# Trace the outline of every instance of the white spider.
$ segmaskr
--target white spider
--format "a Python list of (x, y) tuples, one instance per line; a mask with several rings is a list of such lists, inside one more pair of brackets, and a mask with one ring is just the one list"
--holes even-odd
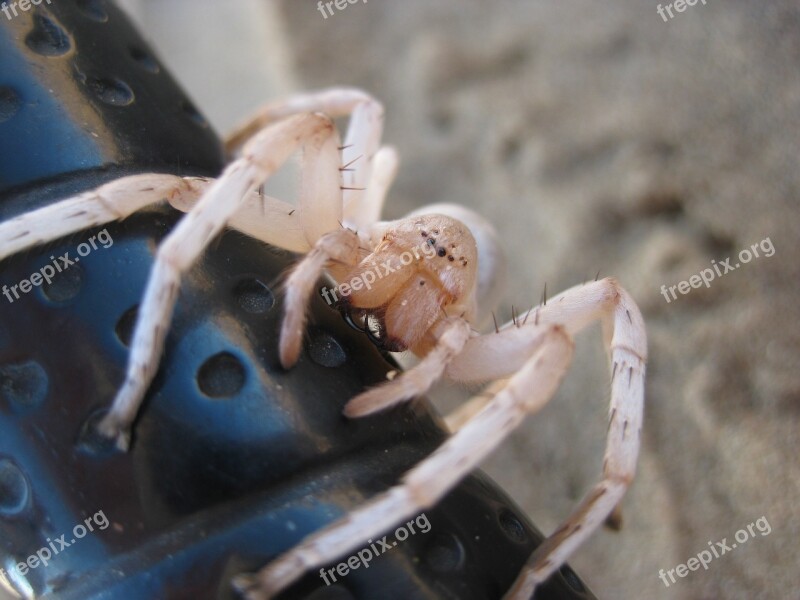
[[(64, 235), (125, 217), (147, 205), (164, 200), (187, 214), (159, 247), (135, 329), (126, 378), (99, 430), (125, 449), (128, 445), (129, 429), (157, 369), (182, 276), (227, 224), (262, 241), (305, 255), (287, 279), (279, 358), (287, 370), (298, 360), (303, 337), (306, 309), (318, 278), (327, 270), (338, 282), (354, 281), (385, 265), (380, 278), (354, 291), (338, 305), (347, 316), (357, 315), (389, 351), (410, 349), (421, 361), (401, 375), (352, 399), (344, 410), (350, 418), (369, 414), (424, 393), (440, 377), (467, 383), (494, 382), (448, 421), (453, 433), (441, 447), (406, 474), (400, 483), (335, 523), (310, 536), (255, 575), (239, 575), (234, 582), (250, 598), (269, 598), (310, 570), (326, 565), (403, 520), (433, 506), (508, 436), (526, 416), (535, 413), (554, 395), (572, 357), (572, 335), (599, 319), (611, 360), (611, 396), (607, 443), (602, 478), (561, 526), (537, 548), (505, 598), (527, 599), (616, 508), (634, 475), (642, 425), (646, 339), (642, 315), (628, 293), (611, 278), (571, 288), (486, 336), (475, 333), (471, 327), (497, 287), (493, 275), (501, 257), (490, 226), (477, 214), (455, 205), (435, 206), (394, 222), (379, 222), (382, 205), (398, 164), (394, 151), (380, 145), (383, 116), (382, 104), (360, 90), (338, 88), (296, 97), (265, 107), (227, 140), (231, 153), (244, 145), (240, 156), (215, 180), (154, 174), (125, 177), (97, 189), (26, 214), (0, 225), (0, 259)], [(300, 146), (303, 150), (301, 192), (296, 206), (259, 194), (260, 187)], [(343, 148), (331, 118), (351, 116)], [(437, 252), (411, 252), (426, 243)]]

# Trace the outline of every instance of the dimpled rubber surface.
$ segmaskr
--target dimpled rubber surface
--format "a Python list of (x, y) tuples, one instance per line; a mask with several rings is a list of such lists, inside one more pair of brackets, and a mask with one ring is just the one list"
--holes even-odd
[[(340, 414), (345, 402), (365, 387), (383, 381), (393, 365), (362, 335), (352, 330), (318, 298), (314, 298), (304, 350), (295, 369), (283, 371), (276, 356), (281, 310), (280, 279), (296, 257), (230, 231), (221, 236), (185, 278), (159, 370), (137, 422), (130, 453), (118, 453), (93, 435), (92, 426), (122, 381), (133, 324), (157, 245), (181, 215), (166, 207), (152, 207), (124, 221), (71, 236), (0, 262), (0, 285), (13, 286), (66, 253), (75, 262), (52, 280), (11, 301), (0, 295), (0, 556), (2, 585), (22, 596), (72, 599), (233, 598), (229, 576), (259, 566), (391, 484), (444, 440), (444, 435), (426, 402), (419, 401), (367, 419), (347, 420)], [(152, 171), (214, 176), (223, 167), (218, 139), (113, 4), (89, 0), (54, 0), (8, 20), (0, 15), (0, 218), (7, 218), (124, 174)], [(280, 597), (325, 599), (440, 598), (489, 599), (500, 598), (542, 536), (488, 478), (476, 472), (426, 514), (431, 526), (329, 587), (313, 572)], [(536, 594), (541, 599), (593, 597), (567, 567)], [(62, 536), (67, 545), (46, 566), (39, 564), (22, 576), (11, 567)], [(101, 512), (110, 524), (76, 539), (74, 527)], [(96, 248), (83, 247), (95, 235)]]

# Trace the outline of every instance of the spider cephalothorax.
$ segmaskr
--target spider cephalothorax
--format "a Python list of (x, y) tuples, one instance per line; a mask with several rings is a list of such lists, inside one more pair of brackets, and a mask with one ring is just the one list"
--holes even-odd
[(396, 352), (408, 349), (419, 355), (427, 354), (433, 340), (426, 340), (426, 335), (433, 324), (445, 314), (472, 314), (477, 268), (477, 248), (474, 238), (464, 224), (449, 216), (433, 214), (399, 220), (382, 225), (383, 233), (372, 252), (352, 268), (329, 268), (339, 283), (338, 306), (352, 323), (354, 316), (382, 349)]

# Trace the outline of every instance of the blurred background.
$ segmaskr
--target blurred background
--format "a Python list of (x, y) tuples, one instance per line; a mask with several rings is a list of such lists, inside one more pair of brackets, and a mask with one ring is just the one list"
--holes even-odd
[[(624, 501), (624, 523), (621, 532), (600, 531), (570, 561), (600, 598), (715, 599), (800, 599), (800, 477), (798, 429), (800, 398), (798, 280), (800, 76), (800, 8), (795, 0), (709, 0), (660, 17), (655, 1), (521, 0), (360, 0), (324, 18), (315, 0), (126, 0), (122, 3), (216, 129), (222, 134), (262, 103), (292, 92), (334, 85), (360, 85), (386, 104), (385, 141), (397, 147), (403, 162), (385, 211), (393, 219), (430, 202), (455, 202), (477, 209), (496, 226), (509, 257), (510, 285), (497, 317), (504, 320), (538, 302), (546, 282), (549, 295), (600, 274), (617, 276), (642, 307), (648, 327), (650, 353), (643, 446), (637, 478)], [(610, 380), (597, 327), (579, 337), (575, 361), (558, 396), (485, 463), (485, 470), (502, 485), (545, 532), (551, 532), (596, 481), (601, 470)], [(668, 303), (660, 291), (732, 256), (768, 238), (776, 250)], [(708, 548), (708, 542), (726, 540), (763, 516), (772, 528), (667, 587), (658, 576)], [(471, 392), (442, 384), (430, 395), (444, 411), (453, 407)]]

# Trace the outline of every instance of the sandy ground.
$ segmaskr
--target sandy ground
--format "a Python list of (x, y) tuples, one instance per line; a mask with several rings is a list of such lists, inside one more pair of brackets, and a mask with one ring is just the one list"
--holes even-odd
[[(313, 0), (258, 1), (130, 0), (126, 3), (144, 26), (163, 58), (220, 130), (225, 130), (261, 102), (289, 91), (343, 84), (363, 86), (384, 101), (387, 111), (385, 139), (398, 148), (404, 161), (386, 213), (394, 218), (429, 202), (457, 202), (481, 211), (496, 226), (508, 251), (511, 279), (500, 317), (537, 302), (546, 283), (549, 294), (600, 274), (617, 276), (641, 305), (648, 327), (650, 353), (643, 448), (637, 478), (624, 502), (624, 527), (620, 533), (600, 532), (570, 560), (600, 598), (697, 599), (800, 599), (800, 467), (797, 460), (800, 391), (798, 305), (798, 131), (800, 116), (800, 12), (794, 0), (707, 0), (663, 22), (653, 1), (521, 0), (369, 0), (323, 18)], [(597, 479), (602, 461), (609, 377), (597, 329), (580, 336), (575, 361), (557, 398), (484, 464), (487, 471), (513, 496), (543, 530), (550, 532)], [(745, 542), (667, 588), (657, 576), (727, 538), (761, 518), (768, 525)], [(741, 267), (667, 303), (661, 291), (730, 257)], [(443, 408), (452, 407), (469, 392), (442, 385), (432, 394)], [(743, 264), (738, 254), (755, 243), (761, 256)]]

